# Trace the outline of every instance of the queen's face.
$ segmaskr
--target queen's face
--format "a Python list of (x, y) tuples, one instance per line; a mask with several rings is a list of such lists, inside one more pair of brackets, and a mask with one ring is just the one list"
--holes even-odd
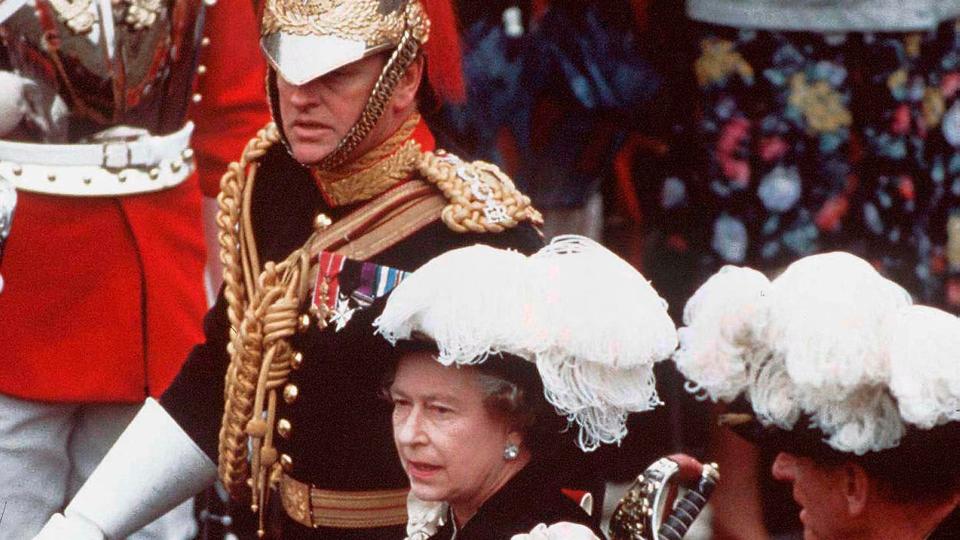
[(394, 439), (402, 465), (410, 480), (412, 493), (421, 500), (449, 502), (456, 510), (458, 506), (476, 508), (499, 488), (508, 476), (509, 465), (502, 455), (512, 433), (507, 422), (489, 413), (483, 402), (484, 397), (476, 367), (443, 367), (428, 353), (413, 353), (400, 360), (394, 381), (389, 390), (394, 406), (393, 419)]
[[(334, 71), (299, 86), (288, 83), (281, 76), (277, 77), (278, 100), (283, 129), (293, 157), (299, 162), (306, 165), (316, 164), (336, 149), (339, 142), (359, 118), (365, 106), (384, 65), (384, 56), (376, 55), (346, 65)], [(383, 137), (373, 133), (365, 139), (377, 141)], [(361, 154), (366, 148), (358, 148)]]

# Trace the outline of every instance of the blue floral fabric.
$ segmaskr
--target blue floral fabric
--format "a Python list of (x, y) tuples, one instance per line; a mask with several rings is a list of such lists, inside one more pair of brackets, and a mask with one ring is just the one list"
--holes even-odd
[(869, 259), (883, 272), (909, 289), (919, 301), (960, 313), (960, 32), (953, 21), (929, 33), (830, 35), (742, 30), (704, 25), (699, 27), (699, 55), (693, 67), (701, 98), (697, 114), (695, 155), (702, 156), (690, 173), (664, 179), (657, 194), (659, 247), (690, 260), (704, 275), (728, 263), (775, 270), (802, 256), (828, 250), (846, 249)]

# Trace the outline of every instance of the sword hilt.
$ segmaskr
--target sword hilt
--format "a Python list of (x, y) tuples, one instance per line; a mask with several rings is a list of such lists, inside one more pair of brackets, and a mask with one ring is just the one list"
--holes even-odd
[(681, 468), (678, 462), (668, 458), (661, 458), (640, 475), (622, 499), (611, 518), (609, 530), (611, 540), (682, 540), (695, 520), (706, 505), (719, 480), (718, 467), (714, 464), (702, 465), (700, 476), (695, 487), (691, 487), (673, 506), (671, 514), (663, 521), (661, 514), (665, 509), (671, 481), (677, 482)]
[(666, 540), (682, 540), (707, 503), (719, 480), (719, 473), (715, 464), (706, 464), (696, 487), (685, 493), (674, 506), (673, 512), (659, 527), (658, 536)]

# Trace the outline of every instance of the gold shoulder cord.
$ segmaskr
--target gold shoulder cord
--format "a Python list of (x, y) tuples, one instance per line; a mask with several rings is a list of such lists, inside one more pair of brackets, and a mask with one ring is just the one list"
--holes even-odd
[(454, 232), (498, 233), (513, 227), (526, 220), (537, 226), (543, 225), (542, 215), (531, 204), (529, 197), (520, 192), (509, 177), (495, 165), (481, 161), (465, 162), (458, 157), (442, 150), (422, 154), (418, 169), (423, 178), (438, 187), (449, 202), (441, 214), (443, 222)]
[[(310, 248), (317, 236), (317, 230), (305, 244), (279, 263), (267, 262), (261, 271), (250, 219), (252, 193), (259, 159), (280, 139), (276, 126), (270, 123), (246, 146), (240, 162), (231, 164), (221, 180), (221, 192), (218, 197), (219, 210), (217, 219), (225, 285), (224, 294), (228, 304), (231, 338), (227, 348), (230, 359), (225, 381), (225, 405), (219, 440), (219, 476), (231, 495), (239, 499), (250, 497), (253, 512), (265, 507), (270, 484), (278, 478), (281, 471), (273, 441), (277, 392), (289, 375), (293, 353), (287, 339), (297, 331), (298, 308), (309, 293)], [(327, 222), (318, 224), (318, 230), (328, 226)]]

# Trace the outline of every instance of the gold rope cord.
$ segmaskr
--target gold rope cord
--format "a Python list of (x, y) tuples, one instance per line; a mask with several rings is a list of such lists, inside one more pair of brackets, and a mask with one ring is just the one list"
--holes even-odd
[[(225, 405), (219, 440), (219, 477), (235, 498), (251, 497), (251, 506), (254, 511), (265, 507), (269, 485), (280, 472), (273, 436), (278, 389), (285, 383), (291, 369), (292, 350), (286, 340), (297, 331), (298, 308), (309, 293), (310, 247), (315, 240), (316, 231), (305, 244), (279, 263), (267, 262), (261, 271), (252, 229), (250, 208), (258, 160), (280, 139), (276, 126), (271, 123), (249, 142), (239, 162), (231, 164), (222, 179), (217, 220), (219, 231), (220, 257), (224, 267), (225, 295), (232, 332), (227, 349), (230, 359), (225, 381)], [(247, 447), (252, 442), (252, 455)]]
[[(454, 232), (497, 233), (513, 227), (525, 220), (530, 220), (532, 224), (539, 226), (543, 224), (542, 215), (532, 206), (529, 198), (517, 189), (511, 179), (495, 165), (481, 161), (465, 162), (441, 150), (436, 152), (424, 152), (418, 164), (418, 170), (426, 180), (436, 185), (450, 202), (443, 211), (441, 217), (445, 224)], [(491, 220), (483, 210), (492, 202), (504, 210), (501, 221)]]

